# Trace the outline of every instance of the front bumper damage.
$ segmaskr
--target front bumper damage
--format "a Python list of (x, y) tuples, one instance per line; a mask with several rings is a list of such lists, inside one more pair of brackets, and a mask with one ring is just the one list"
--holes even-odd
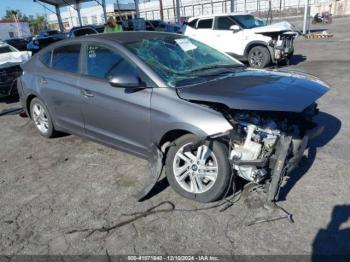
[(278, 36), (276, 40), (272, 40), (270, 41), (268, 46), (271, 56), (273, 62), (277, 62), (285, 60), (289, 60), (294, 53), (294, 33), (289, 34), (285, 33), (283, 34)]
[(19, 65), (14, 65), (16, 66), (12, 66), (5, 68), (0, 69), (0, 97), (4, 97), (18, 94), (17, 87), (17, 78), (22, 74), (22, 70)]
[(309, 141), (315, 138), (323, 132), (324, 128), (323, 126), (317, 126), (306, 133), (302, 139), (295, 140), (290, 136), (283, 134), (280, 136), (276, 144), (274, 153), (272, 155), (259, 160), (248, 161), (234, 160), (230, 160), (232, 165), (247, 166), (254, 166), (262, 168), (268, 166), (271, 171), (270, 180), (267, 194), (266, 198), (266, 202), (277, 202), (279, 193), (283, 180), (284, 176), (291, 173), (295, 168), (297, 168), (309, 144)]
[[(289, 135), (283, 134), (279, 137), (272, 154), (262, 159), (254, 160), (236, 160), (228, 158), (232, 166), (234, 165), (247, 166), (255, 166), (261, 168), (268, 167), (271, 172), (270, 178), (268, 182), (268, 190), (266, 193), (265, 204), (270, 205), (278, 201), (280, 189), (283, 181), (284, 176), (292, 172), (296, 168), (297, 168), (309, 144), (309, 141), (315, 138), (323, 132), (324, 128), (323, 126), (317, 126), (307, 132), (302, 139), (296, 140)], [(154, 144), (152, 147), (152, 152), (148, 161), (150, 169), (150, 181), (136, 196), (139, 201), (141, 201), (145, 199), (156, 185), (162, 173), (164, 161), (164, 155), (160, 149)], [(232, 130), (222, 133), (216, 134), (198, 139), (195, 143), (184, 148), (184, 151), (189, 151), (202, 145), (208, 140), (227, 139), (234, 135)]]

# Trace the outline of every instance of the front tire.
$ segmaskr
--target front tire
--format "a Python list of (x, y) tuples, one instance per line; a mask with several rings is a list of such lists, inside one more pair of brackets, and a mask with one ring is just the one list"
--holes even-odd
[(249, 51), (248, 56), (248, 62), (251, 68), (257, 68), (261, 69), (264, 68), (270, 64), (271, 62), (271, 58), (269, 50), (266, 47), (262, 46), (255, 46)]
[(195, 149), (185, 152), (184, 151), (185, 147), (196, 142), (196, 136), (189, 134), (181, 137), (174, 141), (175, 146), (170, 148), (167, 155), (165, 169), (168, 181), (171, 186), (177, 193), (186, 198), (206, 203), (218, 200), (222, 198), (230, 185), (229, 184), (231, 174), (232, 176), (230, 165), (228, 159), (228, 152), (225, 145), (217, 141), (209, 141)]
[(43, 102), (39, 99), (35, 98), (31, 101), (30, 106), (30, 110), (31, 118), (33, 121), (35, 126), (41, 135), (48, 138), (51, 138), (55, 136), (56, 132), (53, 125), (52, 120), (52, 119), (47, 108)]

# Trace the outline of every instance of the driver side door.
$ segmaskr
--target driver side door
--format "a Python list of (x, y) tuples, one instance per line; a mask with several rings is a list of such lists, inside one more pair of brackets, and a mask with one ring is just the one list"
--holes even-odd
[(231, 54), (242, 55), (244, 54), (244, 35), (243, 30), (233, 31), (230, 27), (234, 25), (238, 25), (231, 17), (227, 16), (218, 16), (215, 20), (214, 30), (217, 41), (217, 47), (220, 51)]
[(147, 156), (150, 145), (150, 101), (152, 92), (152, 88), (112, 87), (108, 80), (113, 77), (125, 74), (134, 74), (140, 77), (140, 72), (136, 65), (129, 61), (117, 50), (113, 47), (98, 43), (85, 43), (83, 46), (83, 73), (79, 81), (79, 85), (82, 91), (81, 95), (83, 100), (82, 109), (84, 118), (86, 135), (94, 139), (104, 143), (135, 154), (141, 156)]

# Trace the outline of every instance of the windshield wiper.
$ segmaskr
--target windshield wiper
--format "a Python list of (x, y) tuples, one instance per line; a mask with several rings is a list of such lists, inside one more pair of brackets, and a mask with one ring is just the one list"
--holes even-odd
[(197, 72), (199, 72), (212, 69), (229, 68), (245, 67), (244, 65), (236, 64), (211, 64), (213, 65), (209, 65), (193, 69), (185, 72), (186, 75), (189, 74)]

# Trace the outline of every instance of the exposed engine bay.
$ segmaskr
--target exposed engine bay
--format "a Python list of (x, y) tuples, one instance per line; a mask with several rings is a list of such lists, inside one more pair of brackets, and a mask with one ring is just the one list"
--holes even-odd
[[(234, 135), (231, 136), (230, 145), (231, 150), (229, 157), (233, 164), (233, 168), (237, 173), (237, 175), (249, 181), (258, 183), (264, 179), (269, 173), (269, 166), (262, 166), (269, 162), (269, 158), (273, 155), (278, 139), (282, 136), (290, 136), (292, 139), (291, 152), (287, 152), (291, 155), (296, 154), (302, 142), (303, 138), (309, 130), (317, 126), (311, 120), (317, 112), (316, 104), (313, 104), (301, 113), (293, 113), (271, 112), (266, 113), (248, 112), (234, 112), (231, 121), (234, 120)], [(250, 160), (253, 165), (248, 165)]]
[(272, 39), (269, 43), (268, 48), (270, 49), (270, 53), (272, 51), (274, 61), (278, 61), (292, 56), (294, 52), (294, 43), (295, 33), (293, 32), (286, 32), (281, 34), (280, 33), (276, 33), (264, 34), (272, 38)]

